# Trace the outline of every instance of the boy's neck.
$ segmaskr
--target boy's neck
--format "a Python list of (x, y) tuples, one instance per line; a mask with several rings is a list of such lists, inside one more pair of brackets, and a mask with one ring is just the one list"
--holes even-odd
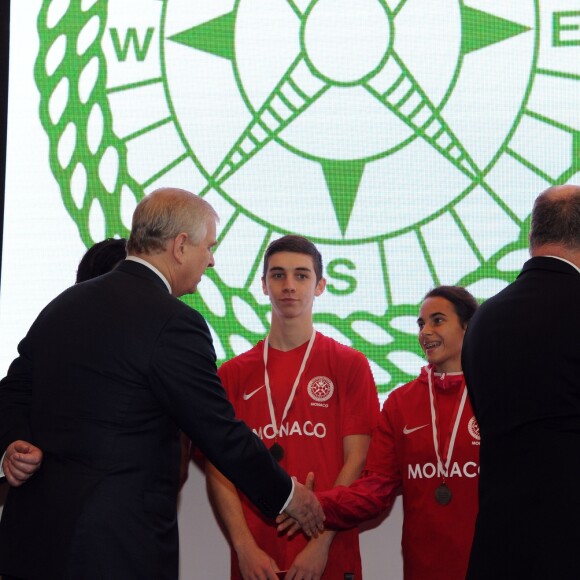
[(281, 319), (274, 317), (272, 323), (268, 339), (269, 345), (277, 350), (288, 351), (298, 347), (307, 342), (311, 337), (313, 330), (313, 325), (311, 319), (306, 323), (298, 318), (290, 319)]

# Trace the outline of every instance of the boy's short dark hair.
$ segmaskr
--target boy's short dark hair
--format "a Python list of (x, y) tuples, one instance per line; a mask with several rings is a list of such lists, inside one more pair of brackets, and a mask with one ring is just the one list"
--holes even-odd
[(263, 269), (263, 277), (265, 277), (267, 272), (270, 257), (276, 253), (285, 252), (293, 252), (308, 255), (312, 257), (313, 264), (316, 277), (316, 282), (319, 282), (323, 275), (323, 267), (322, 256), (314, 244), (306, 238), (298, 235), (287, 235), (270, 243), (267, 248), (264, 256)]

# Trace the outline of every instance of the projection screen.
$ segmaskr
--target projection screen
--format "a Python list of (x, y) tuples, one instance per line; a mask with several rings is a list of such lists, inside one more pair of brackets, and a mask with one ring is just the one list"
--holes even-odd
[[(580, 183), (580, 11), (577, 0), (30, 0), (3, 4), (3, 17), (10, 8), (10, 60), (1, 75), (9, 74), (0, 307), (0, 370), (3, 376), (20, 340), (45, 303), (74, 282), (77, 263), (88, 246), (107, 237), (127, 236), (133, 207), (145, 194), (164, 184), (185, 188), (205, 197), (221, 215), (216, 264), (187, 303), (199, 310), (209, 322), (219, 363), (244, 351), (267, 333), (271, 311), (260, 285), (262, 255), (269, 241), (290, 232), (312, 238), (323, 254), (328, 286), (315, 305), (315, 326), (320, 331), (367, 354), (381, 398), (416, 375), (424, 362), (416, 338), (416, 316), (422, 296), (436, 284), (460, 284), (482, 301), (508, 285), (527, 258), (528, 217), (536, 194), (555, 183)], [(199, 517), (186, 492), (181, 508), (184, 576), (227, 574), (227, 548), (214, 523), (203, 527), (215, 553), (193, 556), (192, 527)], [(397, 547), (401, 506), (389, 532), (382, 531), (373, 558), (365, 556), (369, 535), (362, 536), (365, 578), (401, 570)], [(193, 474), (195, 486), (203, 485), (198, 473)], [(202, 519), (212, 515), (204, 504)]]

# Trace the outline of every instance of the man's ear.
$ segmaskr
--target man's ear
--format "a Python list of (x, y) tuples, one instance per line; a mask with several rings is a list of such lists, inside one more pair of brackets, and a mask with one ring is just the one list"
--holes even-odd
[(182, 263), (184, 256), (185, 251), (185, 247), (188, 242), (189, 237), (187, 233), (183, 232), (176, 236), (173, 240), (172, 245), (172, 250), (173, 256), (178, 263)]
[(324, 291), (326, 287), (326, 280), (324, 277), (320, 279), (316, 285), (315, 292), (315, 296), (317, 297), (321, 295)]
[(262, 288), (264, 295), (269, 295), (268, 292), (268, 290), (265, 282), (265, 278), (263, 275), (261, 278)]

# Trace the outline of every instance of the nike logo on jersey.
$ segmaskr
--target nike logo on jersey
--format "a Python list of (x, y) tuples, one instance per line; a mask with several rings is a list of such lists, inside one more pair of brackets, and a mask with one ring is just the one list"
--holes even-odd
[(405, 426), (403, 430), (403, 434), (407, 435), (423, 428), (429, 425), (427, 424), (416, 427), (408, 429), (406, 425)]
[(262, 389), (265, 385), (263, 385), (248, 393), (246, 392), (243, 393), (243, 400), (245, 401), (249, 400), (252, 396)]

